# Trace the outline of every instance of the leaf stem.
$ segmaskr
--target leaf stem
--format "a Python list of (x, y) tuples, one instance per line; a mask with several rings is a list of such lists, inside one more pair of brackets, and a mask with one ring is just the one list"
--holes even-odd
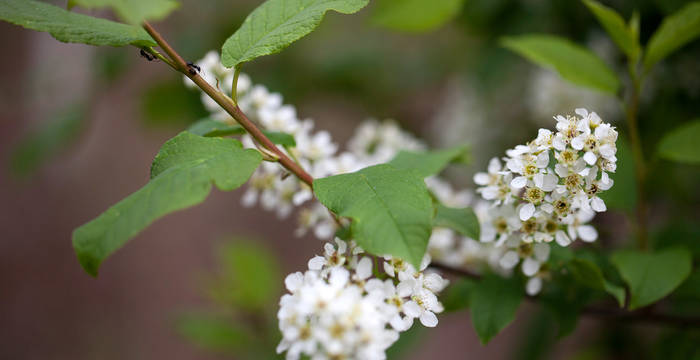
[(241, 64), (239, 64), (234, 67), (234, 74), (232, 82), (232, 90), (231, 99), (235, 102), (233, 103), (237, 104), (237, 85), (241, 69)]
[(309, 186), (313, 187), (313, 177), (309, 174), (299, 165), (292, 160), (283, 152), (268, 138), (261, 131), (241, 110), (230, 98), (210, 85), (196, 72), (191, 70), (185, 61), (167, 42), (148, 22), (144, 22), (143, 27), (163, 50), (172, 60), (175, 69), (189, 78), (205, 93), (218, 104), (231, 116), (257, 141), (265, 148), (276, 155), (279, 159), (279, 163), (288, 170)]
[(647, 170), (639, 131), (638, 120), (638, 115), (639, 99), (641, 88), (641, 81), (638, 77), (634, 69), (631, 65), (629, 71), (633, 85), (629, 100), (625, 107), (627, 124), (629, 129), (630, 144), (633, 152), (635, 167), (635, 176), (637, 188), (636, 223), (636, 234), (638, 249), (643, 250), (648, 250), (648, 231), (647, 220), (648, 206), (646, 196), (646, 182)]
[(142, 48), (146, 51), (168, 65), (172, 68), (176, 70), (177, 70), (177, 67), (173, 64), (171, 60), (162, 55), (161, 53), (150, 47), (146, 47), (148, 48)]

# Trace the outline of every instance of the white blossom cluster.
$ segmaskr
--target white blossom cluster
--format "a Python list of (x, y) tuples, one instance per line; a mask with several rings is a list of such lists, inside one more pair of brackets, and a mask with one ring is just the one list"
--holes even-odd
[(482, 242), (494, 242), (494, 246), (507, 248), (498, 262), (500, 266), (507, 269), (514, 268), (522, 259), (522, 272), (530, 278), (526, 290), (532, 294), (539, 292), (542, 285), (542, 277), (549, 275), (541, 266), (549, 257), (549, 243), (554, 241), (561, 246), (567, 246), (577, 238), (589, 243), (596, 240), (598, 235), (594, 227), (587, 224), (595, 214), (606, 210), (605, 202), (597, 195), (613, 186), (613, 181), (608, 174), (616, 170), (616, 142), (618, 134), (610, 124), (603, 123), (597, 114), (583, 109), (576, 109), (577, 116), (556, 116), (556, 132), (540, 128), (537, 138), (525, 145), (519, 145), (507, 151), (503, 159), (494, 158), (489, 162), (488, 172), (475, 174), (474, 180), (480, 187), (475, 191), (492, 204), (481, 218)]
[(373, 278), (373, 259), (365, 254), (362, 249), (352, 242), (348, 243), (336, 238), (335, 244), (325, 243), (323, 256), (316, 256), (309, 261), (306, 273), (297, 272), (287, 276), (285, 283), (288, 292), (281, 299), (278, 315), (280, 328), (283, 338), (276, 350), (280, 353), (286, 351), (286, 359), (298, 359), (303, 355), (316, 359), (386, 359), (385, 350), (399, 338), (399, 333), (409, 329), (417, 317), (424, 326), (435, 327), (438, 321), (435, 314), (442, 312), (443, 308), (435, 294), (444, 289), (448, 282), (437, 274), (422, 272), (431, 260), (426, 255), (420, 271), (400, 260), (388, 258), (384, 263), (384, 273)]

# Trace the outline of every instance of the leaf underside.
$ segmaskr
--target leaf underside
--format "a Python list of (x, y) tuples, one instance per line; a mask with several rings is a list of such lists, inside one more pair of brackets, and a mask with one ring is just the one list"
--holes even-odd
[(536, 64), (554, 70), (563, 78), (575, 84), (610, 94), (616, 94), (620, 86), (620, 82), (613, 71), (596, 55), (589, 50), (561, 37), (548, 35), (531, 34), (504, 38), (501, 43), (507, 48), (525, 57)]
[(140, 27), (120, 23), (71, 12), (59, 7), (43, 2), (31, 0), (2, 0), (0, 4), (0, 19), (7, 22), (29, 29), (49, 33), (59, 41), (71, 43), (81, 43), (99, 46), (123, 46), (127, 45), (144, 46), (152, 46), (156, 45), (150, 36)]

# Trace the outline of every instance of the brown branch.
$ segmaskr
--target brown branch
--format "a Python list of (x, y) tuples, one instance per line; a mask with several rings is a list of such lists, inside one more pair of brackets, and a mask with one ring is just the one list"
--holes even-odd
[[(581, 309), (581, 314), (586, 316), (598, 318), (605, 320), (663, 325), (669, 325), (681, 327), (687, 327), (700, 328), (700, 317), (694, 316), (683, 316), (651, 312), (650, 309), (643, 309), (635, 311), (628, 311), (615, 307), (599, 307), (589, 306)], [(479, 280), (482, 276), (479, 274), (463, 269), (452, 267), (448, 265), (436, 262), (432, 262), (429, 267), (460, 277), (464, 277)], [(526, 299), (532, 302), (538, 302), (540, 297), (534, 296), (526, 295)]]
[(309, 186), (313, 187), (313, 177), (309, 174), (298, 164), (291, 159), (284, 153), (268, 138), (261, 131), (241, 110), (233, 100), (207, 83), (197, 72), (192, 70), (184, 60), (167, 42), (149, 23), (144, 22), (143, 27), (163, 50), (172, 60), (178, 70), (193, 81), (197, 86), (218, 104), (233, 118), (259, 143), (266, 149), (275, 154), (279, 159), (279, 163), (288, 170)]

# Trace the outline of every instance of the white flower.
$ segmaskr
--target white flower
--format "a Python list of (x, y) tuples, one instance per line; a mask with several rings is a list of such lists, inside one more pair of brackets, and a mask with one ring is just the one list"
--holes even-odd
[(541, 291), (542, 287), (542, 279), (539, 277), (533, 277), (529, 279), (528, 280), (526, 284), (526, 293), (531, 296), (533, 296), (537, 294)]
[(438, 301), (436, 296), (430, 291), (426, 289), (420, 289), (412, 294), (411, 300), (404, 304), (403, 308), (407, 316), (418, 318), (423, 325), (427, 327), (433, 327), (437, 326), (438, 320), (435, 314), (443, 311), (444, 309)]

